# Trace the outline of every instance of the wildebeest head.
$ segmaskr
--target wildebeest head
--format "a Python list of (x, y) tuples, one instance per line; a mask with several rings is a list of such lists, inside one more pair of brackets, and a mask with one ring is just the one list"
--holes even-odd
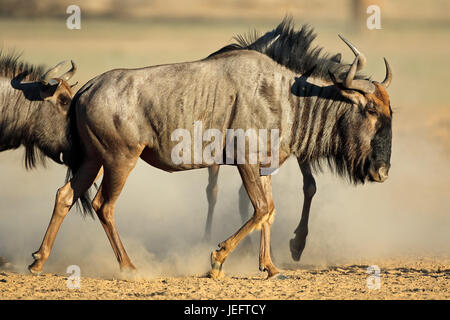
[(64, 155), (69, 150), (70, 145), (67, 139), (68, 121), (68, 111), (74, 94), (72, 90), (73, 85), (69, 85), (68, 82), (76, 72), (76, 67), (75, 62), (71, 61), (72, 66), (70, 70), (59, 76), (61, 67), (65, 64), (65, 60), (53, 68), (49, 70), (41, 77), (40, 86), (40, 96), (44, 102), (41, 106), (41, 112), (40, 114), (42, 123), (39, 127), (35, 128), (36, 134), (47, 137), (40, 142), (40, 149), (48, 156), (58, 163), (62, 164)]
[(71, 146), (68, 140), (68, 113), (73, 96), (72, 86), (68, 84), (69, 79), (73, 76), (76, 71), (76, 65), (72, 60), (71, 65), (71, 69), (65, 73), (61, 75), (61, 69), (67, 61), (63, 61), (43, 74), (38, 81), (22, 82), (20, 78), (27, 75), (19, 76), (12, 80), (13, 87), (22, 91), (23, 95), (27, 100), (39, 102), (33, 109), (31, 118), (27, 120), (27, 133), (25, 137), (22, 141), (26, 149), (26, 163), (27, 167), (34, 167), (37, 148), (46, 156), (60, 164), (64, 162), (62, 159), (69, 150)]
[(386, 59), (385, 60), (386, 74), (385, 78), (381, 83), (367, 79), (359, 79), (355, 77), (357, 70), (361, 70), (365, 64), (367, 58), (346, 40), (341, 37), (344, 42), (350, 47), (356, 56), (354, 61), (346, 70), (329, 74), (335, 85), (339, 88), (342, 95), (353, 103), (354, 107), (347, 115), (339, 129), (347, 144), (342, 152), (347, 153), (346, 158), (354, 159), (356, 163), (351, 163), (352, 169), (359, 181), (367, 180), (371, 181), (382, 182), (387, 179), (390, 165), (392, 138), (392, 113), (389, 96), (386, 90), (392, 79), (392, 71)]

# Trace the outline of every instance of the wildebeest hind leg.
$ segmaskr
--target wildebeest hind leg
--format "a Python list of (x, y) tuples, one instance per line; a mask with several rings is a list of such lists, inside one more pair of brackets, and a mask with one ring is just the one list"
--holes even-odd
[(120, 267), (121, 271), (132, 270), (136, 269), (127, 254), (119, 235), (115, 224), (114, 213), (115, 204), (123, 188), (131, 170), (135, 167), (138, 157), (117, 160), (110, 164), (105, 164), (103, 181), (93, 202), (93, 206), (110, 242)]
[(98, 177), (100, 174), (101, 163), (96, 159), (92, 158), (84, 161), (80, 168), (74, 177), (60, 189), (57, 192), (53, 213), (42, 243), (38, 251), (32, 254), (35, 260), (28, 268), (31, 273), (35, 274), (39, 274), (42, 270), (44, 264), (50, 254), (56, 236), (61, 224), (72, 206), (77, 201), (79, 197), (87, 191)]

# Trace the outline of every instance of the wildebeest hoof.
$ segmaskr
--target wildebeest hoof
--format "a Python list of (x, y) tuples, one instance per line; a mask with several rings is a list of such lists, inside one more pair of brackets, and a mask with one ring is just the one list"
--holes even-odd
[(222, 263), (217, 260), (216, 257), (216, 251), (211, 252), (210, 261), (212, 269), (216, 269), (221, 270), (222, 268)]
[(29, 272), (33, 275), (36, 276), (40, 276), (42, 274), (42, 270), (39, 270), (33, 269), (33, 266), (34, 264), (30, 265), (28, 267)]
[(297, 246), (295, 242), (295, 239), (291, 239), (289, 243), (291, 254), (292, 259), (295, 261), (299, 261), (303, 251), (304, 247), (304, 245)]
[(212, 268), (209, 273), (209, 277), (216, 280), (223, 279), (225, 276), (224, 272), (222, 270), (218, 269)]
[(216, 260), (215, 257), (215, 252), (214, 250), (211, 254), (211, 270), (209, 273), (209, 277), (213, 279), (220, 279), (224, 277), (224, 272), (223, 274), (222, 268), (223, 264)]

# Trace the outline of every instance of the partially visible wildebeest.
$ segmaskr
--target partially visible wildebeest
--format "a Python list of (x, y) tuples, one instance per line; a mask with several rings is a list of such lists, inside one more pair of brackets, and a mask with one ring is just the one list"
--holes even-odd
[(9, 54), (0, 52), (0, 151), (15, 149), (21, 146), (25, 146), (25, 163), (27, 168), (33, 168), (38, 160), (44, 160), (46, 156), (58, 163), (63, 164), (62, 157), (71, 147), (68, 137), (68, 111), (73, 95), (71, 87), (67, 82), (76, 71), (76, 66), (72, 61), (72, 68), (64, 74), (60, 75), (64, 62), (59, 63), (58, 65), (44, 73), (44, 66), (35, 66), (19, 60), (20, 56), (16, 54)]
[[(67, 82), (76, 72), (76, 67), (73, 62), (70, 70), (61, 75), (61, 70), (66, 62), (62, 62), (45, 72), (44, 66), (36, 66), (20, 60), (20, 55), (12, 53), (7, 53), (0, 51), (0, 151), (15, 149), (21, 146), (25, 147), (25, 165), (27, 169), (33, 168), (40, 161), (44, 161), (46, 156), (60, 164), (64, 163), (61, 156), (71, 148), (67, 133), (68, 125), (68, 119), (67, 114), (73, 94), (71, 87)], [(1, 264), (6, 264), (6, 260), (0, 259)]]
[[(135, 269), (122, 244), (115, 225), (114, 207), (128, 176), (139, 158), (160, 169), (172, 172), (208, 167), (218, 163), (196, 158), (196, 142), (185, 149), (187, 161), (174, 161), (174, 152), (180, 144), (172, 135), (180, 130), (196, 137), (199, 121), (205, 130), (217, 130), (222, 134), (221, 149), (214, 155), (227, 160), (225, 164), (237, 166), (247, 192), (254, 208), (254, 214), (236, 233), (222, 243), (211, 253), (212, 277), (220, 277), (223, 263), (236, 246), (254, 229), (262, 229), (259, 260), (260, 269), (267, 271), (269, 279), (279, 273), (270, 258), (270, 227), (275, 214), (270, 175), (266, 175), (268, 163), (254, 149), (244, 148), (245, 161), (240, 160), (233, 144), (229, 150), (225, 138), (230, 129), (279, 132), (278, 143), (257, 146), (272, 153), (280, 167), (290, 155), (296, 156), (299, 162), (315, 165), (326, 164), (354, 183), (373, 181), (383, 182), (387, 177), (390, 166), (392, 113), (387, 88), (392, 80), (392, 72), (386, 60), (386, 78), (381, 82), (373, 81), (357, 72), (363, 68), (366, 62), (364, 55), (350, 45), (356, 55), (351, 65), (338, 63), (322, 55), (316, 47), (303, 52), (288, 42), (277, 30), (288, 32), (293, 28), (286, 20), (280, 27), (262, 36), (274, 39), (268, 44), (281, 58), (276, 60), (253, 49), (259, 45), (258, 39), (251, 48), (229, 47), (208, 58), (198, 61), (131, 69), (117, 69), (106, 72), (89, 81), (75, 94), (70, 111), (71, 123), (72, 157), (68, 163), (73, 176), (58, 192), (50, 224), (40, 248), (34, 255), (35, 261), (30, 267), (30, 272), (40, 272), (49, 255), (57, 230), (72, 206), (96, 180), (103, 165), (103, 180), (92, 205), (104, 228), (122, 270)], [(305, 34), (312, 32), (308, 27), (303, 27)], [(210, 143), (203, 141), (202, 150)], [(250, 159), (258, 159), (254, 164)]]

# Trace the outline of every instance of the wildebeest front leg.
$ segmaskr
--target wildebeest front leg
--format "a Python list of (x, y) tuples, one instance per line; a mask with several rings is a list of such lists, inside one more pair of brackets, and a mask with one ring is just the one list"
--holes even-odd
[(306, 240), (308, 233), (308, 223), (310, 210), (312, 199), (316, 191), (316, 185), (315, 180), (311, 172), (310, 164), (306, 163), (299, 163), (300, 168), (303, 175), (303, 184), (304, 202), (303, 206), (301, 219), (299, 224), (295, 231), (295, 238), (290, 240), (290, 249), (292, 258), (296, 261), (299, 261), (306, 244)]
[(83, 193), (85, 193), (101, 173), (101, 164), (95, 159), (84, 162), (75, 176), (61, 188), (57, 192), (53, 213), (50, 222), (39, 250), (32, 254), (32, 255), (35, 260), (28, 268), (31, 273), (36, 274), (41, 273), (44, 264), (49, 256), (54, 243), (55, 238), (64, 219), (73, 205)]
[(205, 241), (209, 241), (211, 238), (212, 221), (214, 210), (217, 200), (218, 187), (217, 182), (220, 167), (217, 164), (208, 168), (208, 185), (206, 189), (207, 198), (208, 202), (208, 213), (206, 223), (204, 238)]
[(222, 265), (227, 257), (244, 238), (252, 231), (256, 228), (260, 228), (264, 222), (268, 220), (273, 209), (269, 207), (266, 197), (264, 183), (268, 183), (266, 181), (267, 177), (261, 177), (259, 174), (259, 166), (245, 164), (243, 165), (238, 165), (238, 167), (241, 177), (250, 199), (254, 208), (254, 214), (236, 233), (219, 245), (219, 250), (213, 251), (211, 255), (211, 262), (212, 268), (211, 273), (211, 277), (215, 278), (220, 277), (222, 273), (221, 271)]
[(260, 263), (259, 267), (261, 271), (268, 271), (268, 278), (271, 278), (279, 273), (272, 261), (271, 256), (270, 232), (270, 228), (273, 221), (275, 215), (275, 211), (273, 197), (272, 193), (271, 176), (262, 177), (263, 184), (267, 202), (270, 214), (266, 222), (263, 223), (261, 227), (261, 232), (260, 251), (259, 255)]

